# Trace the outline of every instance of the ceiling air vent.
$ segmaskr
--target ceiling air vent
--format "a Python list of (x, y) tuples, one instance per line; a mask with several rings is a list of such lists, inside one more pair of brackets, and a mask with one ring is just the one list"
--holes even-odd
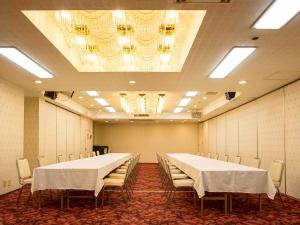
[(134, 117), (149, 117), (149, 114), (134, 114)]
[(202, 112), (192, 112), (191, 114), (192, 118), (198, 119), (202, 117)]
[(230, 3), (230, 0), (175, 0), (176, 3)]

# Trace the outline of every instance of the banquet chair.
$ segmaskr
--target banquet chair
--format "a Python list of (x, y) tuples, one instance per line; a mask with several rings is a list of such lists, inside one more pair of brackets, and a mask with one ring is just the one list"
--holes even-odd
[(218, 153), (214, 153), (212, 157), (210, 158), (218, 160), (219, 156), (219, 154)]
[(206, 156), (207, 158), (211, 158), (212, 156), (211, 152), (208, 152)]
[(69, 159), (70, 161), (75, 160), (75, 158), (74, 154), (69, 154)]
[(247, 166), (256, 168), (260, 168), (260, 166), (261, 160), (258, 158), (252, 158), (247, 164)]
[(39, 167), (44, 166), (48, 165), (47, 164), (46, 160), (44, 156), (39, 156), (38, 159), (38, 163)]
[[(29, 164), (27, 159), (23, 158), (21, 159), (17, 159), (16, 163), (17, 165), (18, 174), (19, 178), (19, 182), (21, 186), (17, 199), (17, 205), (19, 202), (19, 200), (21, 196), (23, 189), (25, 185), (30, 184), (31, 186), (32, 180), (31, 173)], [(28, 198), (28, 200), (29, 200), (31, 196), (31, 191)]]
[[(112, 178), (108, 176), (108, 177), (104, 179), (104, 184), (102, 190), (102, 202), (101, 204), (103, 207), (104, 203), (104, 195), (105, 191), (108, 191), (107, 189), (108, 188), (116, 188), (120, 189), (124, 200), (127, 205), (128, 199), (129, 201), (130, 196), (128, 188), (129, 182), (128, 184), (128, 179), (131, 173), (133, 164), (132, 161), (131, 161), (128, 166), (128, 168), (123, 178)], [(109, 190), (109, 191), (113, 191), (114, 190)], [(125, 194), (126, 191), (126, 196)]]
[(168, 183), (170, 187), (168, 191), (167, 189), (166, 196), (169, 202), (170, 201), (174, 200), (176, 192), (180, 189), (184, 189), (188, 188), (193, 190), (189, 191), (193, 193), (193, 200), (195, 205), (196, 203), (196, 193), (194, 187), (194, 180), (190, 178), (186, 175), (183, 173), (181, 174), (184, 174), (184, 177), (178, 178), (173, 176), (175, 175), (170, 171), (172, 171), (168, 165), (168, 163), (166, 159), (164, 161), (165, 163), (166, 171), (168, 179)]
[(218, 160), (228, 162), (228, 155), (220, 155), (218, 159)]
[(96, 155), (96, 154), (93, 150), (92, 155), (94, 158)]
[(275, 187), (279, 195), (282, 206), (283, 207), (284, 207), (284, 203), (279, 188), (281, 184), (282, 177), (284, 166), (284, 164), (282, 160), (274, 160), (271, 165), (269, 169), (269, 172)]
[(240, 164), (241, 162), (241, 157), (239, 156), (235, 156), (233, 160), (233, 163)]
[(60, 163), (66, 161), (64, 160), (62, 155), (57, 155), (57, 162)]
[(80, 152), (82, 153), (79, 153), (79, 159), (84, 159), (85, 157), (84, 153)]

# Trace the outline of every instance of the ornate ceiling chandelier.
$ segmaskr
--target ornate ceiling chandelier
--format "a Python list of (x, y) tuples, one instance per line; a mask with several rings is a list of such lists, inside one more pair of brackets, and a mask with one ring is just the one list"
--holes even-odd
[(22, 11), (31, 21), (62, 53), (79, 71), (91, 72), (102, 71), (180, 71), (205, 14), (204, 10), (124, 10), (63, 10), (59, 11)]

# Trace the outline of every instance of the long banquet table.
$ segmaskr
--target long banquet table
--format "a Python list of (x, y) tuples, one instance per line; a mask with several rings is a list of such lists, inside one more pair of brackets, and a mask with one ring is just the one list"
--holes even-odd
[(267, 170), (255, 168), (233, 163), (221, 161), (195, 155), (183, 153), (170, 153), (167, 154), (169, 161), (189, 176), (195, 181), (194, 187), (200, 198), (205, 195), (205, 191), (210, 192), (248, 193), (253, 194), (258, 194), (265, 193), (273, 200), (276, 193), (276, 189)]
[(33, 178), (32, 182), (31, 191), (32, 192), (49, 189), (68, 190), (68, 189), (87, 190), (93, 190), (96, 197), (101, 190), (104, 183), (103, 178), (113, 170), (118, 167), (126, 161), (131, 157), (131, 153), (111, 153), (103, 155), (82, 159), (69, 161), (61, 163), (53, 164), (41, 167), (35, 168), (33, 172)]

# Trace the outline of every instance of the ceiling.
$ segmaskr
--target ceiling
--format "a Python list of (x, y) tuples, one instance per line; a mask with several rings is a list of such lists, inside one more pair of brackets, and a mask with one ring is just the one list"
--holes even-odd
[[(88, 107), (93, 100), (87, 97), (82, 100), (78, 99), (79, 95), (84, 95), (83, 90), (95, 90), (100, 91), (104, 98), (118, 110), (120, 106), (119, 99), (119, 92), (137, 93), (148, 92), (154, 95), (161, 92), (166, 92), (166, 112), (171, 112), (186, 92), (191, 90), (199, 91), (199, 96), (194, 99), (185, 111), (200, 99), (199, 108), (203, 108), (211, 102), (201, 100), (202, 93), (211, 92), (218, 92), (218, 96), (227, 91), (237, 91), (241, 93), (239, 99), (216, 111), (219, 113), (242, 104), (293, 81), (300, 77), (300, 31), (299, 27), (300, 19), (299, 14), (280, 30), (256, 30), (251, 28), (255, 21), (272, 1), (268, 0), (233, 0), (227, 4), (177, 4), (172, 0), (163, 1), (159, 0), (138, 0), (116, 1), (94, 0), (89, 1), (83, 0), (74, 1), (60, 0), (24, 0), (21, 5), (19, 0), (1, 0), (0, 17), (0, 46), (15, 46), (24, 52), (46, 68), (55, 75), (54, 79), (43, 80), (43, 84), (34, 84), (35, 77), (16, 66), (4, 58), (0, 56), (0, 77), (23, 87), (26, 91), (26, 95), (37, 95), (43, 90), (75, 91), (74, 100)], [(28, 10), (113, 10), (117, 9), (136, 10), (165, 10), (169, 9), (184, 10), (206, 10), (205, 16), (180, 72), (79, 72), (59, 50), (31, 23), (21, 11)], [(207, 76), (233, 46), (256, 46), (257, 50), (224, 79), (211, 79)], [(240, 79), (249, 82), (245, 85), (239, 84)], [(137, 82), (133, 85), (129, 84), (130, 79)], [(256, 40), (252, 40), (253, 37), (260, 37)]]

